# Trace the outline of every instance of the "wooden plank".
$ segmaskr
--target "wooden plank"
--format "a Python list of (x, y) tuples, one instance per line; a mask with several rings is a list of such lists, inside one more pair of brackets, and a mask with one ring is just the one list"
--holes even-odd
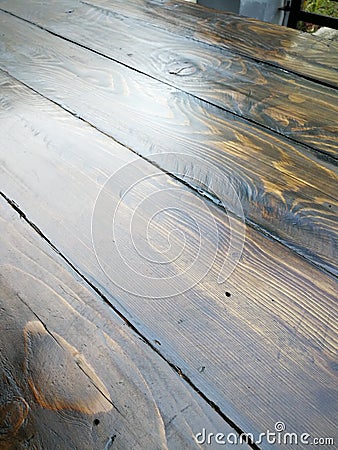
[[(0, 148), (1, 152), (1, 187), (6, 196), (15, 201), (27, 216), (57, 247), (150, 341), (156, 342), (163, 356), (171, 362), (230, 419), (245, 431), (255, 433), (272, 430), (277, 419), (284, 421), (289, 432), (308, 432), (314, 437), (335, 436), (337, 405), (336, 399), (337, 315), (336, 299), (337, 283), (335, 279), (310, 265), (280, 244), (247, 227), (245, 246), (237, 266), (224, 283), (217, 282), (223, 267), (232, 267), (236, 249), (229, 242), (230, 235), (239, 243), (241, 229), (228, 220), (223, 210), (193, 192), (115, 142), (2, 73), (1, 78)], [(122, 203), (114, 222), (114, 229), (125, 260), (117, 259), (112, 233), (111, 213), (122, 198)], [(108, 179), (106, 203), (97, 210), (97, 197)], [(178, 252), (177, 259), (166, 253), (170, 241), (172, 251)], [(145, 298), (144, 289), (155, 297), (173, 296), (167, 298)], [(92, 229), (97, 253), (93, 250)], [(264, 442), (261, 448), (268, 448), (269, 444)], [(130, 276), (130, 267), (134, 269), (134, 275)]]
[(178, 0), (131, 0), (126, 3), (122, 0), (81, 0), (82, 3), (93, 5), (104, 8), (117, 14), (144, 20), (148, 23), (153, 23), (157, 26), (208, 44), (233, 51), (238, 54), (269, 63), (275, 66), (311, 79), (317, 80), (332, 86), (338, 87), (338, 43), (333, 41), (323, 41), (313, 36), (288, 28), (224, 12), (220, 12), (197, 5)]
[[(336, 167), (328, 161), (322, 161), (317, 153), (312, 153), (288, 140), (233, 116), (175, 89), (65, 41), (20, 20), (1, 12), (0, 25), (4, 35), (0, 60), (0, 66), (24, 83), (140, 154), (154, 161), (167, 171), (177, 173), (178, 177), (214, 195), (227, 198), (229, 194), (229, 183), (219, 182), (215, 173), (215, 167), (226, 175), (239, 196), (246, 217), (314, 263), (336, 274), (336, 248), (337, 180)], [(160, 155), (164, 152), (177, 152), (177, 159)], [(192, 164), (187, 160), (191, 155), (201, 157)], [(211, 170), (205, 168), (205, 159), (212, 164)]]
[(43, 450), (100, 449), (108, 448), (129, 449), (200, 448), (193, 437), (205, 427), (214, 432), (237, 433), (170, 368), (168, 364), (134, 333), (83, 281), (19, 216), (1, 196), (0, 201), (0, 238), (1, 260), (0, 273), (1, 307), (0, 324), (2, 332), (0, 336), (0, 449), (34, 448)]
[[(268, 128), (337, 158), (337, 134), (338, 96), (337, 91), (297, 76), (238, 55), (159, 28), (151, 28), (151, 23), (126, 18), (97, 7), (81, 3), (76, 0), (64, 0), (56, 4), (37, 0), (30, 0), (28, 9), (26, 3), (12, 1), (0, 3), (2, 8), (72, 41), (94, 50), (126, 65), (236, 114), (247, 118)], [(126, 15), (131, 7), (129, 3), (122, 10)]]

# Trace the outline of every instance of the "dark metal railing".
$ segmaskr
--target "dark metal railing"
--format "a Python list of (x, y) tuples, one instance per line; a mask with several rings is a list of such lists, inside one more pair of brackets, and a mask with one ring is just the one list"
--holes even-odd
[[(328, 28), (338, 29), (338, 18), (328, 16), (320, 14), (307, 12), (301, 9), (302, 5), (302, 0), (292, 0), (291, 3), (289, 16), (287, 26), (292, 28), (296, 28), (299, 21), (301, 21), (321, 26), (330, 27)], [(331, 0), (337, 2), (338, 0)]]

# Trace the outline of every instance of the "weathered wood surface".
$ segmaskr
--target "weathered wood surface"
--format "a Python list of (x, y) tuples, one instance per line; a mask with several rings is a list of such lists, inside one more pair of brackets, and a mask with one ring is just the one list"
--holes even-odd
[[(308, 80), (217, 47), (211, 46), (159, 28), (150, 28), (152, 22), (143, 22), (74, 0), (63, 0), (56, 3), (29, 0), (29, 9), (26, 3), (11, 0), (0, 2), (0, 7), (65, 38), (105, 55), (126, 65), (236, 114), (249, 119), (261, 125), (333, 156), (337, 157), (338, 111), (338, 96), (337, 91)], [(126, 15), (131, 7), (128, 3), (118, 10)]]
[(169, 365), (133, 332), (86, 284), (0, 196), (0, 250), (1, 254), (0, 279), (0, 449), (6, 450), (26, 448), (38, 450), (149, 449), (168, 449), (199, 448), (193, 437), (206, 426), (212, 432), (235, 433), (233, 429), (172, 370)]
[[(15, 201), (27, 216), (88, 279), (151, 341), (157, 343), (160, 352), (170, 361), (229, 418), (242, 429), (257, 434), (272, 428), (277, 420), (285, 421), (288, 431), (309, 432), (313, 436), (335, 436), (337, 416), (336, 385), (337, 331), (336, 280), (312, 266), (281, 245), (246, 226), (246, 243), (238, 266), (224, 284), (216, 282), (228, 250), (229, 224), (223, 211), (207, 200), (200, 199), (188, 188), (134, 155), (126, 149), (2, 73), (1, 78), (0, 148), (1, 152), (1, 186), (7, 197)], [(137, 180), (136, 192), (125, 200), (116, 223), (119, 241), (126, 244), (125, 260), (143, 274), (143, 280), (136, 286), (139, 291), (156, 288), (156, 278), (164, 279), (167, 289), (190, 285), (190, 291), (165, 299), (148, 299), (131, 294), (137, 278), (129, 278), (129, 268), (126, 264), (116, 265), (112, 253), (111, 234), (106, 234), (112, 207)], [(92, 247), (91, 218), (98, 193), (108, 178), (124, 165), (136, 160), (137, 166), (112, 177), (108, 193), (109, 203), (99, 213), (96, 226), (99, 237), (99, 263)], [(177, 231), (169, 236), (174, 250), (181, 247), (184, 234), (185, 244), (181, 258), (153, 265), (148, 257), (153, 247), (166, 248), (168, 237), (174, 227)], [(152, 215), (158, 220), (150, 242), (146, 226)], [(129, 219), (141, 199), (151, 200), (139, 206), (131, 230)], [(195, 214), (202, 238), (192, 220), (185, 214)], [(214, 262), (208, 267), (213, 249), (218, 246)], [(130, 247), (130, 233), (138, 248)], [(214, 220), (218, 231), (218, 238), (211, 224)], [(180, 213), (165, 210), (182, 208)], [(179, 279), (171, 280), (172, 275), (178, 275)], [(108, 275), (103, 274), (100, 263)], [(199, 263), (190, 265), (196, 258)]]
[[(0, 13), (0, 24), (2, 31), (1, 43), (0, 66), (21, 81), (138, 153), (158, 163), (167, 171), (177, 173), (188, 182), (199, 185), (208, 192), (225, 197), (229, 196), (229, 185), (217, 181), (213, 170), (209, 170), (201, 181), (205, 159), (226, 174), (240, 198), (246, 217), (316, 264), (336, 274), (336, 244), (337, 182), (336, 166), (329, 161), (322, 161), (318, 154), (307, 151), (304, 147), (224, 112), (191, 96), (88, 51), (54, 36), (5, 13)], [(159, 156), (167, 151), (187, 155), (176, 159)], [(190, 164), (189, 155), (202, 157), (201, 163)]]
[(291, 72), (337, 87), (338, 83), (338, 42), (318, 40), (315, 36), (310, 37), (301, 32), (276, 25), (262, 22), (254, 19), (245, 18), (232, 14), (220, 12), (210, 9), (182, 1), (176, 0), (131, 0), (126, 3), (122, 0), (80, 0), (84, 3), (104, 8), (117, 14), (144, 20), (150, 24), (182, 34), (204, 43), (233, 51), (237, 54), (250, 57), (256, 60), (266, 62)]

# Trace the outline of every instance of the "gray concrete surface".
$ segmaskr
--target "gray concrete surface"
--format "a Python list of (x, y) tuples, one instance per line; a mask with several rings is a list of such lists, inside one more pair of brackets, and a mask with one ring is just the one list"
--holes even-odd
[(235, 13), (273, 23), (282, 23), (283, 16), (283, 12), (278, 10), (279, 7), (283, 6), (285, 0), (198, 0), (197, 3), (210, 7), (226, 11), (234, 12)]

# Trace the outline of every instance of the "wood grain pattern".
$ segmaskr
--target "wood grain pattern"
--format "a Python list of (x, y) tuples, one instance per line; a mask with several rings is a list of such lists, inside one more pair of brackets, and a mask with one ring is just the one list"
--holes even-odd
[[(126, 315), (150, 341), (156, 342), (162, 354), (185, 374), (225, 414), (244, 430), (257, 434), (273, 428), (276, 420), (283, 420), (290, 432), (309, 432), (314, 437), (335, 435), (337, 414), (336, 389), (337, 333), (336, 280), (310, 265), (283, 246), (246, 226), (246, 242), (239, 264), (224, 284), (216, 281), (224, 263), (230, 264), (233, 256), (226, 258), (229, 242), (229, 222), (224, 212), (208, 201), (197, 197), (191, 190), (155, 168), (113, 141), (5, 75), (1, 75), (2, 111), (0, 115), (1, 183), (5, 194), (19, 205), (27, 216), (89, 280), (104, 293), (112, 304)], [(169, 288), (178, 282), (169, 278), (174, 274), (180, 275), (182, 281), (191, 284), (191, 289), (172, 298), (150, 299), (130, 293), (135, 286), (134, 279), (127, 279), (129, 289), (119, 288), (115, 280), (126, 278), (129, 269), (125, 264), (115, 265), (112, 256), (111, 235), (105, 233), (111, 205), (123, 198), (125, 190), (135, 182), (135, 178), (142, 181), (137, 185), (135, 197), (124, 199), (116, 227), (122, 241), (128, 243), (132, 236), (139, 249), (127, 247), (126, 260), (144, 274), (143, 287), (150, 288), (156, 278), (164, 278)], [(102, 271), (92, 247), (91, 218), (98, 194), (111, 175), (131, 161), (137, 161), (137, 170), (130, 170), (111, 180), (107, 207), (99, 214), (98, 228), (102, 253), (100, 261), (108, 276)], [(186, 243), (182, 256), (174, 261), (152, 265), (147, 255), (152, 248), (167, 248), (169, 234), (173, 249), (179, 247), (184, 234)], [(158, 214), (157, 225), (150, 243), (146, 226), (154, 212), (149, 205), (160, 213), (170, 208), (182, 208), (181, 213)], [(128, 219), (139, 199), (152, 200), (140, 206), (132, 230)], [(204, 265), (216, 245), (218, 249), (215, 259), (203, 277)], [(202, 239), (193, 220), (185, 216), (195, 210)], [(198, 261), (187, 272), (183, 269), (196, 257)], [(214, 220), (218, 235), (211, 227)], [(270, 448), (265, 442), (261, 448)], [(95, 365), (96, 374), (102, 378)], [(155, 277), (150, 283), (148, 276)]]
[(139, 20), (144, 20), (148, 23), (152, 23), (161, 28), (167, 29), (213, 46), (224, 48), (247, 57), (266, 62), (291, 72), (337, 87), (338, 83), (338, 46), (337, 42), (322, 40), (295, 30), (228, 13), (221, 12), (178, 0), (132, 0), (126, 3), (122, 0), (83, 0), (83, 3), (99, 6), (120, 15), (132, 16)]
[(236, 432), (177, 375), (163, 360), (132, 332), (122, 320), (96, 295), (84, 283), (18, 215), (1, 197), (0, 202), (0, 243), (1, 255), (0, 278), (0, 328), (0, 450), (27, 448), (37, 450), (110, 449), (161, 449), (200, 448), (192, 437), (206, 426), (214, 432)]
[[(337, 182), (336, 167), (329, 162), (322, 161), (316, 153), (311, 153), (303, 147), (231, 115), (173, 88), (78, 47), (24, 22), (1, 13), (0, 22), (3, 33), (0, 66), (24, 83), (140, 154), (158, 163), (166, 170), (209, 192), (225, 198), (229, 197), (229, 185), (219, 182), (214, 173), (217, 169), (225, 174), (239, 196), (246, 217), (307, 258), (330, 271), (336, 274), (336, 242)], [(216, 168), (208, 171), (201, 181), (205, 159)], [(190, 164), (189, 155), (201, 157), (200, 163)], [(166, 152), (177, 152), (177, 158), (167, 158)]]
[[(156, 27), (151, 28), (151, 24), (134, 19), (73, 0), (64, 0), (56, 4), (37, 0), (29, 0), (30, 8), (20, 1), (0, 2), (1, 7), (54, 33), (94, 50), (126, 65), (243, 117), (247, 118), (268, 128), (333, 156), (337, 158), (337, 134), (338, 96), (337, 91), (307, 80), (303, 78), (241, 56)], [(119, 10), (126, 15), (130, 8), (129, 2), (126, 7)]]

